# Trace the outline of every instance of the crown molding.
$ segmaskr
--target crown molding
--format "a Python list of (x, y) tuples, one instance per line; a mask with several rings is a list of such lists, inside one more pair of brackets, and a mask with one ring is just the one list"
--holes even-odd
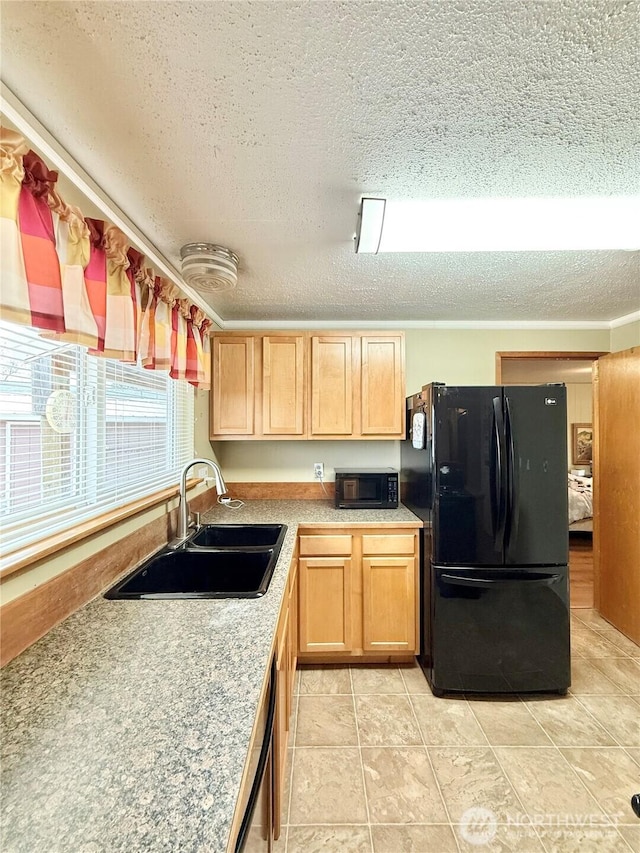
[[(510, 329), (533, 330), (609, 330), (615, 321), (552, 321), (536, 320), (526, 321), (494, 320), (410, 321), (351, 320), (347, 321), (293, 321), (289, 320), (253, 321), (223, 321), (222, 329), (226, 331), (245, 330), (297, 330), (348, 329), (405, 330), (414, 329), (505, 330)], [(625, 323), (633, 321), (625, 319)]]
[(127, 236), (134, 247), (144, 254), (156, 271), (169, 279), (220, 328), (224, 328), (224, 322), (209, 304), (194, 290), (187, 285), (170, 261), (162, 255), (146, 236), (128, 217), (68, 152), (64, 149), (44, 126), (22, 103), (2, 81), (0, 87), (0, 110), (15, 126), (41, 153), (51, 164), (64, 174), (85, 197), (102, 212), (107, 219)]
[(609, 323), (610, 328), (615, 328), (626, 325), (636, 322), (640, 322), (640, 310), (628, 314), (613, 320)]

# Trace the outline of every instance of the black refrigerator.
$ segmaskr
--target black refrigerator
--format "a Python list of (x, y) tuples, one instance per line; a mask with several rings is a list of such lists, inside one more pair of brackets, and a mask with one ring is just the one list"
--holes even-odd
[(407, 400), (407, 439), (401, 443), (401, 500), (424, 521), (421, 549), (421, 644), (419, 661), (436, 696), (453, 691), (480, 693), (566, 692), (570, 684), (566, 388), (562, 385), (474, 387), (451, 387), (435, 382)]

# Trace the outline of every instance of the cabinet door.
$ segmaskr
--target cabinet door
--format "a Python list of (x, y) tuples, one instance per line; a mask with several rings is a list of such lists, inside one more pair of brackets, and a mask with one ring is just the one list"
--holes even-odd
[(312, 336), (311, 343), (311, 435), (316, 436), (343, 435), (351, 435), (353, 431), (353, 336), (327, 335), (325, 336)]
[(304, 428), (304, 336), (277, 336), (263, 336), (262, 343), (263, 350), (262, 429), (263, 435), (303, 435)]
[(316, 558), (300, 558), (299, 563), (299, 649), (301, 653), (317, 652), (321, 653), (351, 651), (353, 644), (351, 597), (352, 591), (351, 558), (339, 557), (318, 557)]
[(254, 403), (255, 395), (254, 352), (255, 338), (251, 336), (242, 336), (218, 337), (214, 336), (212, 351), (212, 377), (211, 414), (212, 436), (225, 435), (252, 435), (254, 431)]
[(361, 432), (363, 436), (371, 435), (404, 437), (404, 418), (405, 385), (404, 370), (404, 337), (400, 335), (362, 335), (361, 340), (361, 373), (360, 392)]
[(416, 586), (415, 557), (363, 557), (363, 648), (365, 652), (399, 651), (411, 653), (416, 650)]

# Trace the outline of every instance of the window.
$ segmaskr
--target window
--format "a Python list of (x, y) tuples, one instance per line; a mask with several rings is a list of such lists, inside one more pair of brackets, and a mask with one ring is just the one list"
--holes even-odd
[(89, 355), (85, 348), (42, 337), (36, 330), (0, 321), (0, 514), (2, 518), (2, 552), (6, 553), (178, 482), (181, 469), (193, 456), (193, 388), (186, 382), (172, 380), (166, 373)]

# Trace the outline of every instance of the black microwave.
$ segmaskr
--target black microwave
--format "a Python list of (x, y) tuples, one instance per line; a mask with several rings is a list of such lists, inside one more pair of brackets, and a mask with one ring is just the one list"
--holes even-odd
[(398, 507), (398, 472), (391, 468), (335, 468), (335, 507), (343, 509), (349, 508), (358, 509), (392, 509)]

